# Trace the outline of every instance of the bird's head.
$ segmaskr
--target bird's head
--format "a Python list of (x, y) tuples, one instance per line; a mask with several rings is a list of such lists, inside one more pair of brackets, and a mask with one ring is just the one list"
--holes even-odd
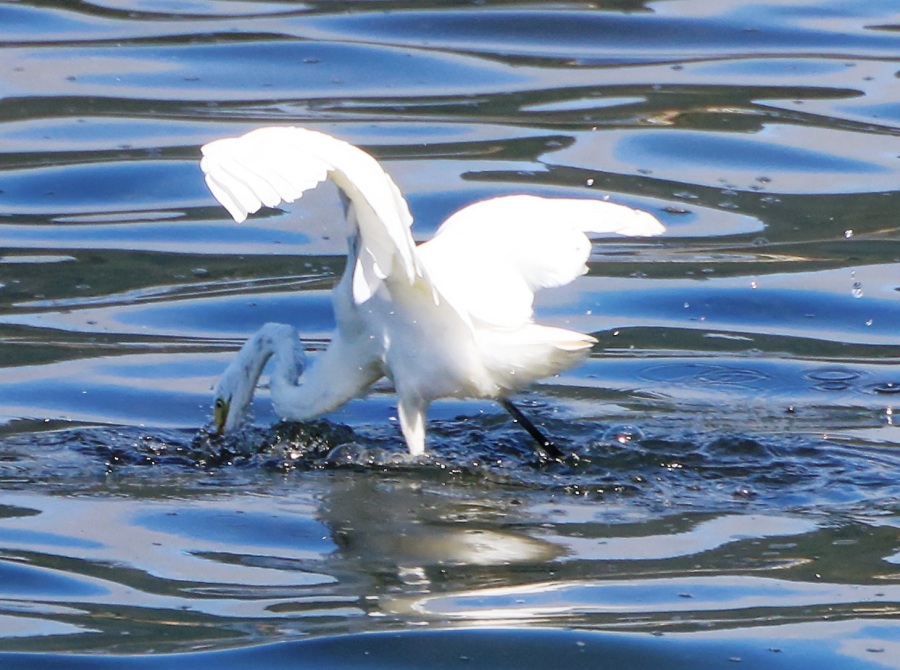
[(226, 432), (225, 428), (231, 408), (231, 397), (225, 397), (217, 396), (213, 404), (213, 419), (214, 435), (219, 436)]
[(232, 431), (238, 427), (242, 421), (251, 401), (257, 378), (251, 377), (249, 371), (236, 360), (225, 370), (215, 385), (213, 407), (213, 434), (219, 436)]

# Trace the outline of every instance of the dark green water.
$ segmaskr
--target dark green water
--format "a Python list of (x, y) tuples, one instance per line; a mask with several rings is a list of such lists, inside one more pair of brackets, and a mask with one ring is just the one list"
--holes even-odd
[[(0, 664), (18, 668), (467, 667), (900, 668), (900, 346), (900, 87), (900, 6), (891, 1), (505, 3), (281, 2), (111, 0), (107, 2), (0, 2)], [(264, 390), (255, 405), (256, 428), (214, 444), (197, 432), (208, 419), (212, 384), (244, 337), (268, 320), (292, 322), (313, 351), (321, 349), (333, 326), (328, 291), (344, 265), (339, 203), (328, 188), (236, 226), (206, 191), (198, 166), (200, 144), (270, 123), (308, 126), (364, 146), (382, 160), (411, 202), (417, 239), (426, 240), (448, 213), (481, 197), (517, 192), (610, 199), (653, 211), (669, 229), (659, 240), (598, 239), (586, 278), (538, 299), (541, 320), (594, 333), (600, 341), (589, 362), (524, 394), (520, 404), (574, 459), (547, 467), (536, 463), (526, 436), (492, 403), (449, 401), (434, 405), (429, 421), (429, 461), (404, 462), (393, 396), (386, 385), (310, 427), (278, 425)]]

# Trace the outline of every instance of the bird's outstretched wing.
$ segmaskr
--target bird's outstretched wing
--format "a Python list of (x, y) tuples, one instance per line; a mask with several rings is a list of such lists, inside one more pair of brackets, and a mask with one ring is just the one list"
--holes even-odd
[(424, 268), (442, 296), (464, 317), (505, 328), (518, 327), (532, 320), (534, 292), (539, 289), (565, 285), (584, 273), (591, 246), (588, 234), (613, 233), (636, 236), (660, 235), (665, 229), (657, 219), (647, 212), (600, 200), (561, 199), (524, 195), (512, 195), (479, 201), (456, 212), (445, 221), (432, 239), (418, 248)]
[(371, 297), (380, 281), (390, 274), (400, 272), (412, 282), (422, 274), (415, 253), (415, 245), (409, 230), (412, 220), (407, 204), (398, 188), (373, 157), (357, 147), (323, 133), (295, 127), (264, 127), (239, 137), (216, 140), (202, 147), (201, 168), (211, 192), (238, 223), (264, 206), (275, 207), (282, 202), (291, 203), (329, 177), (347, 196), (353, 212), (348, 218), (357, 228), (350, 231), (351, 249), (357, 251), (353, 285), (354, 300), (359, 304)]

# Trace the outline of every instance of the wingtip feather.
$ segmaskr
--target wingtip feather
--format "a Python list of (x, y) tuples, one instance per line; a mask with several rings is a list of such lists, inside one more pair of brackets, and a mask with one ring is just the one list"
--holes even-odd
[(239, 199), (223, 184), (221, 184), (214, 173), (210, 172), (205, 175), (205, 181), (210, 191), (216, 199), (229, 213), (237, 223), (242, 223), (247, 217), (249, 213), (241, 204)]

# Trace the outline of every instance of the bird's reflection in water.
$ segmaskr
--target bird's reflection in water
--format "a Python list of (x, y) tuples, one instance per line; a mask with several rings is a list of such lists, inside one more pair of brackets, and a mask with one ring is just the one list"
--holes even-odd
[(347, 575), (368, 576), (372, 581), (361, 588), (382, 614), (396, 614), (414, 607), (415, 598), (437, 593), (447, 593), (464, 584), (466, 588), (494, 585), (497, 579), (509, 577), (506, 566), (541, 566), (555, 560), (565, 552), (560, 546), (510, 529), (520, 522), (515, 498), (506, 492), (499, 492), (493, 500), (481, 489), (427, 479), (389, 475), (334, 471), (333, 481), (320, 506), (320, 519), (332, 529), (332, 539), (338, 547), (331, 569)]

